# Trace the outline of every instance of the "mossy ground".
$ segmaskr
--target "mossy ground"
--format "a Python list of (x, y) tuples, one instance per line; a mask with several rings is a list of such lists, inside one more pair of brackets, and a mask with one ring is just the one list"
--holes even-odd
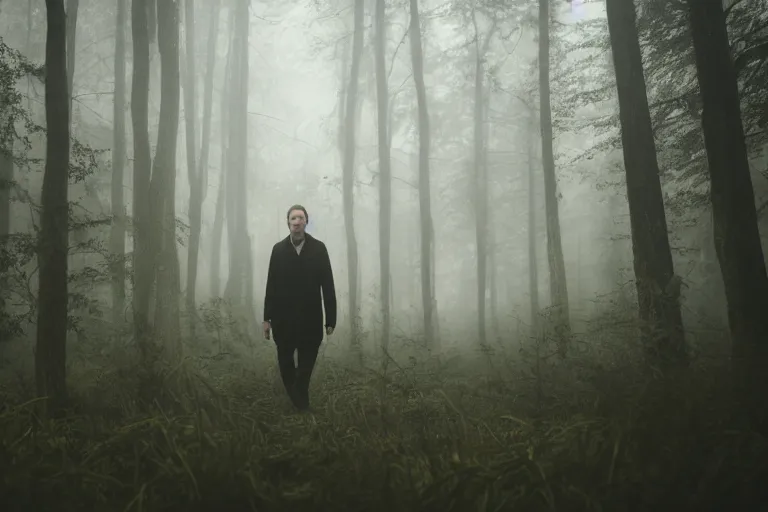
[(565, 511), (758, 510), (768, 488), (768, 441), (732, 421), (722, 364), (696, 364), (682, 377), (670, 382), (641, 374), (629, 360), (596, 361), (576, 357), (565, 363), (535, 365), (512, 349), (490, 355), (466, 351), (437, 360), (406, 357), (390, 361), (385, 376), (378, 363), (366, 371), (344, 357), (343, 340), (338, 338), (322, 352), (312, 383), (313, 413), (293, 413), (276, 376), (273, 350), (266, 343), (221, 355), (189, 357), (182, 365), (157, 374), (148, 395), (145, 377), (130, 355), (116, 348), (100, 358), (94, 350), (87, 359), (71, 357), (70, 383), (74, 409), (68, 419), (41, 423), (35, 417), (29, 376), (3, 380), (4, 405), (0, 417), (0, 500), (5, 511), (242, 511), (323, 510), (368, 511)]

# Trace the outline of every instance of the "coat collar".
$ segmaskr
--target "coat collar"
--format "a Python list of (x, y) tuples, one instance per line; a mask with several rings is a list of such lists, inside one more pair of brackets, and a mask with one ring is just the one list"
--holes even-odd
[[(305, 238), (304, 242), (305, 246), (313, 244), (315, 239), (308, 233), (305, 232)], [(283, 240), (283, 244), (293, 248), (293, 243), (292, 245), (290, 234)]]

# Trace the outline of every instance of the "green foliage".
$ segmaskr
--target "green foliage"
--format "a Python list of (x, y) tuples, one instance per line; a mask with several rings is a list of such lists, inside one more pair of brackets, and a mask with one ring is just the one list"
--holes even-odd
[[(17, 90), (17, 84), (20, 79), (28, 75), (42, 81), (45, 70), (32, 64), (17, 51), (7, 45), (1, 36), (0, 39), (0, 151), (12, 158), (17, 157), (10, 149), (20, 143), (22, 155), (31, 148), (30, 134), (39, 132), (42, 128), (34, 124), (28, 112), (24, 107), (22, 94)], [(18, 133), (21, 126), (22, 132)]]
[(0, 293), (0, 302), (3, 306), (0, 310), (0, 340), (5, 341), (22, 334), (25, 325), (34, 321), (34, 307), (36, 294), (32, 290), (31, 282), (32, 272), (28, 269), (36, 254), (36, 243), (33, 237), (22, 234), (14, 234), (6, 237), (0, 245), (0, 282), (2, 286)]
[[(682, 213), (708, 204), (708, 179), (701, 127), (701, 107), (698, 94), (692, 43), (688, 27), (688, 13), (685, 1), (639, 0), (637, 23), (644, 60), (644, 68), (660, 166), (666, 184), (671, 186), (668, 207)], [(597, 155), (621, 147), (618, 125), (618, 110), (615, 100), (615, 86), (606, 19), (600, 18), (577, 23), (572, 30), (579, 35), (579, 43), (559, 39), (559, 55), (579, 56), (563, 62), (554, 78), (558, 100), (555, 105), (557, 126), (575, 131), (591, 129), (599, 142), (577, 157), (576, 161), (593, 158)], [(768, 92), (768, 51), (768, 0), (738, 2), (729, 13), (728, 22), (734, 57), (739, 75), (742, 103), (742, 115), (751, 155), (756, 156), (768, 139), (768, 133), (764, 107)], [(610, 113), (593, 116), (584, 115), (585, 109), (596, 105), (610, 105)], [(583, 115), (572, 121), (577, 112)]]
[[(28, 190), (18, 178), (14, 183), (2, 184), (11, 188), (13, 201), (27, 206), (33, 228), (32, 233), (16, 233), (5, 237), (0, 244), (0, 304), (0, 340), (5, 341), (23, 333), (25, 327), (36, 320), (36, 250), (39, 233), (37, 222), (42, 208), (36, 199), (37, 194)], [(33, 114), (24, 103), (24, 97), (18, 90), (18, 81), (27, 75), (40, 80), (44, 79), (44, 71), (32, 64), (17, 51), (11, 48), (0, 38), (0, 98), (3, 109), (0, 113), (0, 149), (10, 156), (18, 172), (31, 176), (40, 171), (45, 161), (39, 151), (41, 138), (45, 137), (45, 128), (35, 123)], [(82, 205), (80, 200), (69, 200), (69, 226), (74, 243), (70, 248), (70, 254), (96, 253), (107, 259), (109, 255), (96, 229), (111, 224), (111, 218), (91, 211)], [(105, 282), (109, 274), (107, 265), (94, 264), (73, 270), (70, 274), (70, 312), (88, 310), (92, 314), (98, 314), (97, 302), (88, 296), (94, 283)], [(69, 172), (69, 184), (84, 183), (88, 187), (87, 180), (104, 170), (103, 150), (96, 150), (74, 138), (72, 138)], [(71, 330), (80, 331), (78, 315), (71, 314), (69, 324)]]

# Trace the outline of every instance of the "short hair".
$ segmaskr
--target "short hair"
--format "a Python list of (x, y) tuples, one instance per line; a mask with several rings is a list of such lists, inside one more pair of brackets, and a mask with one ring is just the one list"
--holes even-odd
[(290, 207), (287, 213), (286, 218), (288, 220), (290, 220), (290, 216), (292, 211), (299, 210), (303, 212), (305, 216), (305, 220), (308, 222), (309, 218), (308, 214), (306, 210), (302, 205), (298, 204), (294, 204), (294, 205)]

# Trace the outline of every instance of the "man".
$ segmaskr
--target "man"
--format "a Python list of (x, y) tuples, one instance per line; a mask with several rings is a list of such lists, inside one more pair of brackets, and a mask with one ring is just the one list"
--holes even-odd
[[(270, 329), (277, 348), (278, 365), (283, 382), (291, 400), (299, 410), (309, 409), (309, 382), (323, 337), (323, 325), (327, 336), (332, 334), (336, 324), (337, 307), (332, 269), (326, 246), (320, 241), (305, 232), (309, 216), (302, 205), (294, 205), (287, 212), (287, 223), (290, 231), (289, 236), (274, 245), (270, 258), (265, 297), (263, 331), (266, 339), (270, 340)], [(298, 365), (294, 364), (294, 352), (297, 352)], [(323, 324), (323, 303), (325, 310), (325, 323)]]

